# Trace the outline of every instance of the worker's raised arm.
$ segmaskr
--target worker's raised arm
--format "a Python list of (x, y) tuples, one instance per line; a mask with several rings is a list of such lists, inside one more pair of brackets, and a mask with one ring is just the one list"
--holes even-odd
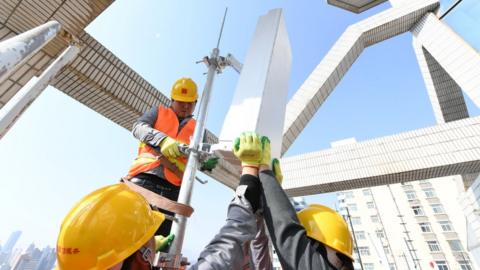
[(242, 162), (242, 175), (233, 200), (229, 205), (226, 222), (219, 232), (201, 253), (198, 260), (191, 268), (196, 270), (217, 269), (242, 269), (245, 255), (245, 244), (254, 238), (257, 233), (257, 222), (255, 213), (259, 208), (260, 202), (261, 186), (258, 177), (258, 170), (261, 151), (257, 143), (259, 138), (256, 134), (252, 133), (244, 136), (235, 144), (233, 152)]
[(300, 269), (304, 270), (315, 269), (331, 269), (326, 261), (319, 251), (324, 251), (320, 245), (316, 242), (307, 237), (305, 229), (300, 223), (297, 217), (297, 213), (291, 204), (289, 199), (277, 180), (274, 173), (270, 168), (270, 144), (268, 140), (263, 140), (264, 151), (259, 174), (260, 181), (263, 187), (264, 211), (264, 217), (271, 239), (276, 250), (283, 269)]
[(154, 128), (155, 122), (157, 121), (158, 113), (158, 106), (154, 106), (149, 110), (142, 115), (133, 125), (132, 133), (135, 138), (153, 147), (158, 147), (161, 142), (167, 135), (160, 131)]
[(244, 247), (245, 243), (253, 239), (257, 231), (255, 215), (251, 206), (245, 196), (247, 186), (241, 184), (237, 189), (235, 197), (229, 206), (226, 222), (219, 232), (205, 248), (201, 253), (196, 263), (190, 268), (195, 270), (218, 269), (242, 269), (244, 258)]

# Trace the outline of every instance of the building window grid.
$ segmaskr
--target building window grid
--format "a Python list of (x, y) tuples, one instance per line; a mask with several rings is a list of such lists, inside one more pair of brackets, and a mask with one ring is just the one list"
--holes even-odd
[(365, 246), (361, 246), (363, 247), (358, 247), (358, 250), (361, 256), (370, 256), (370, 251), (369, 247)]
[(356, 231), (355, 234), (357, 240), (362, 240), (366, 239), (365, 232), (363, 231)]
[(369, 189), (363, 189), (362, 191), (364, 196), (368, 196), (371, 195), (371, 190)]
[(422, 190), (424, 191), (424, 193), (426, 197), (427, 198), (432, 198), (436, 197), (436, 194), (433, 188), (426, 188)]
[(435, 214), (444, 214), (445, 212), (443, 206), (440, 204), (432, 204), (431, 206), (434, 213)]
[(416, 192), (413, 190), (405, 190), (405, 194), (406, 194), (408, 200), (413, 200), (417, 199)]
[(375, 231), (377, 238), (381, 239), (386, 237), (385, 236), (385, 235), (383, 230), (377, 230)]
[(446, 262), (447, 261), (435, 261), (438, 270), (449, 270), (448, 266)]
[(374, 270), (374, 264), (372, 263), (364, 263), (363, 265), (363, 269), (366, 270)]
[(423, 216), (425, 215), (422, 207), (420, 206), (412, 206), (412, 210), (413, 210), (415, 216)]
[(473, 269), (469, 261), (458, 261), (458, 262), (460, 266), (461, 270), (471, 270)]
[(464, 251), (463, 247), (460, 241), (461, 240), (455, 239), (457, 240), (447, 240), (448, 243), (450, 247), (453, 252), (460, 252)]
[(351, 217), (351, 221), (353, 225), (360, 225), (361, 223), (361, 218), (359, 217)]
[(371, 217), (371, 221), (374, 223), (379, 223), (379, 219), (378, 215), (372, 215)]
[(421, 222), (423, 223), (419, 223), (419, 225), (421, 229), (422, 232), (427, 233), (432, 232), (432, 230), (430, 224), (431, 223), (425, 222)]
[(357, 204), (353, 203), (349, 204), (347, 204), (348, 209), (351, 211), (358, 211)]
[(354, 198), (354, 195), (352, 191), (349, 191), (344, 193), (345, 194), (345, 198), (348, 199)]
[(427, 241), (427, 245), (428, 245), (430, 251), (433, 252), (439, 252), (441, 251), (440, 246), (438, 242), (439, 241), (434, 240), (432, 241)]
[(375, 205), (373, 201), (370, 201), (365, 204), (367, 204), (367, 208), (370, 209), (374, 209), (375, 207)]
[(439, 221), (439, 223), (441, 227), (444, 232), (449, 232), (453, 231), (452, 226), (450, 221)]

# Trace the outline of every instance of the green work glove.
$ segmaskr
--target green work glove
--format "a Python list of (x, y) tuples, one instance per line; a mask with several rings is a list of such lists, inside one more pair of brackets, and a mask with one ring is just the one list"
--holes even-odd
[(204, 162), (203, 162), (201, 166), (200, 171), (206, 171), (210, 172), (217, 166), (219, 157), (213, 157), (211, 158), (210, 158)]
[(173, 241), (175, 237), (175, 235), (173, 234), (171, 234), (166, 237), (161, 235), (155, 236), (155, 246), (156, 252), (166, 252)]
[(246, 166), (259, 167), (260, 161), (262, 157), (262, 146), (260, 137), (254, 132), (243, 132), (240, 137), (235, 139), (233, 147), (233, 153), (238, 159), (242, 161), (242, 166)]
[(278, 159), (274, 158), (272, 161), (272, 170), (274, 174), (275, 177), (280, 185), (282, 185), (283, 179), (283, 175), (281, 170), (280, 163)]
[(271, 152), (270, 141), (268, 137), (264, 136), (261, 137), (262, 153), (262, 158), (260, 161), (260, 165), (262, 165), (269, 166), (271, 163)]
[(176, 158), (181, 155), (181, 154), (178, 147), (179, 143), (179, 142), (174, 139), (170, 138), (171, 137), (167, 137), (160, 143), (161, 151), (161, 152), (165, 157), (170, 158)]

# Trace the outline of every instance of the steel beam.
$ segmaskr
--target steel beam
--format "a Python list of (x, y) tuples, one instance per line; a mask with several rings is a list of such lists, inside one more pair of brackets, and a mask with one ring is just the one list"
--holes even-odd
[(31, 86), (27, 85), (18, 92), (15, 95), (0, 111), (0, 140), (4, 136), (19, 118), (22, 114), (30, 105), (42, 92), (49, 84), (52, 80), (63, 67), (71, 62), (76, 56), (80, 50), (78, 46), (69, 46), (40, 76)]
[(20, 66), (55, 37), (62, 27), (57, 21), (51, 21), (46, 23), (21, 34), (6, 40), (0, 43), (0, 84), (18, 67)]

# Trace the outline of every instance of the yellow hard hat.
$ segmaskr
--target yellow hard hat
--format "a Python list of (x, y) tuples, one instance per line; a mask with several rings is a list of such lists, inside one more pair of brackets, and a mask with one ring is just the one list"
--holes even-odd
[(328, 207), (317, 204), (312, 204), (297, 213), (300, 222), (305, 229), (308, 237), (312, 238), (341, 253), (353, 260), (352, 251), (353, 246), (351, 234), (350, 233), (347, 224), (340, 214)]
[(74, 206), (63, 220), (57, 242), (57, 269), (64, 270), (77, 269), (94, 270), (107, 269), (123, 261), (140, 248), (152, 237), (165, 218), (162, 213), (152, 210), (146, 200), (139, 194), (129, 188), (124, 184), (120, 183), (101, 188), (86, 196)]
[(174, 100), (184, 102), (195, 102), (198, 98), (197, 86), (195, 82), (190, 78), (189, 78), (184, 77), (177, 80), (172, 87), (171, 95), (171, 99)]

